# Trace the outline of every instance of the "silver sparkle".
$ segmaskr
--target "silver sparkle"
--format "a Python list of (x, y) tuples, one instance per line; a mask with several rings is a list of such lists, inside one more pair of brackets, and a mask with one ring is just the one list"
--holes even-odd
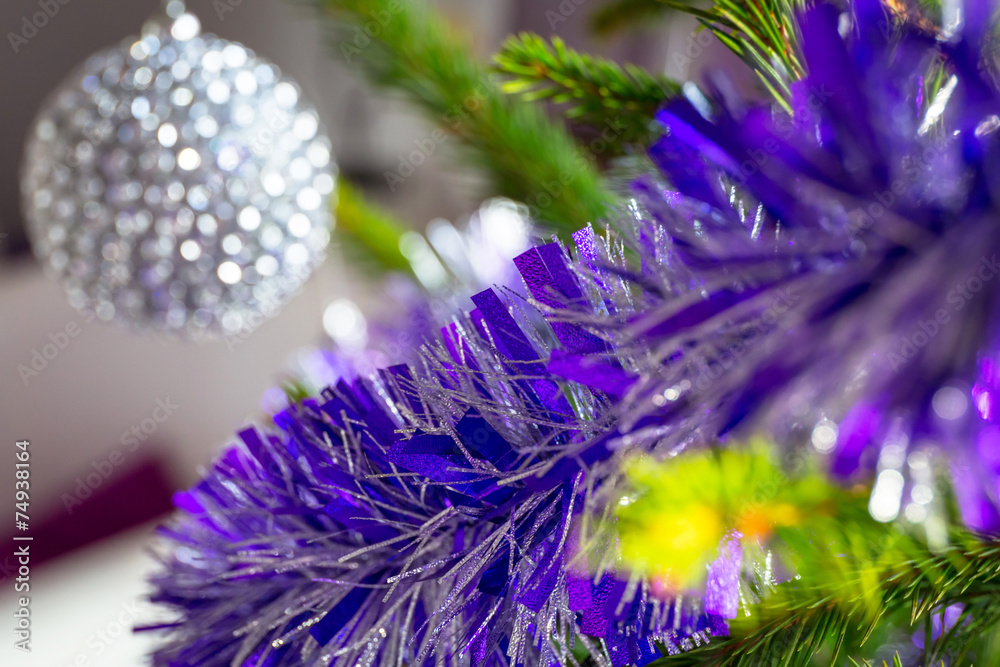
[(65, 287), (73, 306), (105, 320), (197, 339), (242, 332), (275, 312), (293, 295), (324, 256), (332, 225), (330, 202), (336, 175), (328, 141), (314, 108), (303, 102), (297, 85), (281, 75), (277, 67), (238, 44), (200, 32), (200, 23), (178, 3), (169, 3), (166, 17), (148, 22), (141, 36), (92, 56), (51, 94), (30, 129), (20, 182), (34, 252)]

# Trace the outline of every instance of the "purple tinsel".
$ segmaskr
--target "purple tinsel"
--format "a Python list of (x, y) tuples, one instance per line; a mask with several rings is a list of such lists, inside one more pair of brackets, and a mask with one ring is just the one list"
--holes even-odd
[[(183, 637), (157, 653), (159, 664), (309, 665), (331, 657), (344, 664), (507, 664), (571, 663), (571, 643), (559, 642), (576, 634), (577, 624), (566, 567), (575, 546), (567, 539), (589, 491), (579, 473), (547, 489), (535, 488), (536, 475), (558, 452), (594, 437), (601, 422), (580, 420), (537, 352), (546, 347), (491, 289), (472, 297), (478, 308), (445, 328), (443, 340), (425, 348), (422, 365), (391, 367), (371, 379), (329, 387), (321, 396), (274, 416), (282, 432), (266, 433), (250, 428), (202, 482), (176, 499), (185, 514), (163, 532), (175, 543), (166, 572), (155, 580), (158, 602), (184, 611)], [(592, 592), (602, 600), (603, 625), (575, 638), (599, 654), (602, 639), (613, 664), (645, 663), (657, 656), (652, 638), (668, 643), (723, 626), (691, 605), (667, 605), (618, 580), (607, 574)], [(520, 257), (535, 268), (529, 286), (551, 284), (566, 266), (565, 258), (554, 244)], [(572, 397), (589, 414), (607, 411), (607, 397), (577, 388)], [(571, 333), (569, 325), (560, 329), (572, 349), (594, 345), (593, 337)]]
[[(623, 416), (631, 425), (663, 423), (663, 409), (651, 398), (687, 379), (694, 387), (669, 406), (676, 415), (695, 409), (711, 413), (700, 426), (719, 436), (738, 426), (760, 428), (787, 445), (801, 439), (801, 430), (828, 418), (840, 423), (831, 469), (843, 478), (871, 469), (885, 442), (910, 452), (927, 447), (946, 451), (955, 463), (958, 496), (967, 524), (979, 530), (1000, 531), (997, 497), (1000, 468), (993, 441), (997, 384), (993, 370), (1000, 338), (997, 285), (1000, 228), (990, 222), (998, 214), (1000, 98), (979, 70), (982, 23), (973, 21), (988, 3), (969, 4), (965, 41), (944, 44), (907, 29), (887, 43), (883, 7), (874, 0), (855, 2), (852, 38), (847, 44), (838, 33), (838, 9), (817, 5), (800, 20), (801, 41), (810, 76), (793, 86), (794, 116), (776, 118), (769, 111), (720, 109), (708, 120), (686, 101), (672, 103), (658, 115), (668, 133), (649, 153), (692, 213), (681, 217), (674, 197), (650, 178), (634, 184), (635, 200), (656, 225), (659, 266), (648, 269), (667, 272), (671, 297), (627, 325), (643, 350), (655, 349), (659, 374), (646, 373), (630, 395), (640, 405)], [(925, 108), (920, 105), (925, 73), (938, 58), (944, 62), (944, 84)]]
[[(577, 517), (605, 512), (624, 456), (636, 449), (662, 456), (763, 430), (788, 449), (804, 446), (817, 423), (838, 424), (830, 470), (844, 478), (887, 464), (886, 443), (914, 452), (930, 440), (951, 454), (965, 518), (974, 529), (998, 530), (1000, 339), (995, 282), (997, 248), (998, 98), (977, 69), (981, 34), (956, 43), (937, 43), (905, 30), (887, 44), (877, 1), (857, 1), (851, 38), (839, 37), (837, 9), (823, 4), (807, 11), (799, 24), (809, 77), (795, 85), (793, 117), (762, 109), (718, 108), (706, 119), (687, 101), (672, 102), (659, 116), (668, 133), (649, 152), (662, 173), (640, 179), (607, 239), (582, 229), (572, 261), (558, 243), (534, 248), (515, 260), (531, 296), (530, 303), (489, 289), (473, 296), (474, 310), (453, 319), (421, 347), (418, 361), (336, 386), (275, 416), (276, 429), (248, 429), (199, 484), (176, 499), (182, 511), (163, 532), (172, 543), (153, 598), (180, 614), (167, 642), (154, 656), (156, 665), (570, 665), (578, 642), (602, 665), (647, 664), (664, 648), (671, 653), (725, 632), (742, 579), (739, 546), (728, 542), (710, 570), (707, 595), (662, 599), (643, 581), (616, 573), (611, 549), (606, 563), (586, 563)], [(922, 106), (923, 74), (934, 58), (945, 58), (948, 76), (941, 93)], [(966, 25), (986, 26), (971, 8)]]

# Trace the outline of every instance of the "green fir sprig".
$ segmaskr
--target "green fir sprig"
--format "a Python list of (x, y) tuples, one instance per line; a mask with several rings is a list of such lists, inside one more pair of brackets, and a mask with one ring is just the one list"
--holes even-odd
[[(697, 648), (653, 662), (660, 667), (807, 667), (813, 665), (858, 665), (887, 658), (884, 647), (912, 642), (914, 633), (923, 639), (922, 666), (946, 661), (948, 665), (997, 664), (1000, 656), (1000, 542), (963, 530), (953, 502), (941, 504), (951, 527), (946, 546), (933, 546), (910, 524), (876, 522), (869, 513), (866, 488), (842, 488), (816, 477), (816, 462), (811, 458), (791, 457), (792, 469), (772, 468), (758, 454), (751, 456), (736, 448), (706, 453), (688, 453), (666, 463), (628, 468), (630, 503), (616, 508), (623, 560), (640, 562), (651, 573), (664, 566), (679, 575), (677, 552), (659, 544), (657, 531), (687, 524), (675, 520), (677, 514), (700, 517), (688, 526), (683, 543), (716, 542), (726, 527), (740, 531), (746, 541), (748, 533), (758, 533), (748, 544), (763, 543), (775, 561), (797, 576), (780, 584), (767, 579), (744, 589), (740, 599), (760, 601), (744, 604), (727, 637), (713, 637)], [(757, 566), (763, 554), (751, 548), (746, 558)], [(944, 624), (944, 611), (951, 606), (955, 623)], [(643, 547), (629, 552), (630, 544)]]
[[(997, 660), (996, 646), (983, 641), (1000, 631), (1000, 545), (977, 541), (967, 535), (963, 543), (936, 554), (930, 553), (871, 572), (857, 571), (857, 580), (841, 580), (839, 566), (820, 579), (810, 577), (780, 585), (774, 595), (752, 609), (749, 617), (736, 619), (731, 625), (731, 634), (689, 652), (664, 658), (653, 664), (663, 667), (700, 666), (776, 667), (781, 666), (838, 665), (849, 659), (855, 664), (866, 664), (870, 658), (861, 654), (878, 649), (894, 628), (909, 640), (909, 633), (926, 633), (925, 664), (933, 664), (947, 657), (951, 665), (964, 665), (971, 649), (979, 648), (981, 664), (991, 664), (984, 651)], [(966, 605), (955, 625), (934, 639), (931, 634), (933, 617), (952, 604)], [(877, 587), (869, 592), (842, 594), (850, 584), (859, 582), (862, 575), (867, 579), (879, 574)]]
[(626, 145), (645, 146), (652, 142), (657, 132), (652, 119), (658, 108), (680, 92), (680, 85), (666, 76), (654, 74), (633, 64), (621, 65), (602, 58), (581, 53), (566, 46), (562, 39), (554, 37), (549, 41), (535, 34), (522, 33), (508, 38), (495, 57), (497, 68), (509, 77), (502, 87), (506, 93), (520, 94), (527, 101), (547, 100), (564, 106), (563, 111), (568, 118), (590, 126), (601, 134), (600, 150), (591, 151), (603, 157), (622, 153)]
[(780, 104), (790, 111), (790, 92), (788, 84), (804, 77), (805, 71), (802, 61), (794, 10), (801, 6), (800, 0), (716, 0), (713, 6), (702, 15), (697, 14), (690, 6), (676, 0), (665, 0), (673, 8), (694, 14), (705, 29), (710, 30), (716, 37), (755, 71), (763, 84)]
[(674, 10), (692, 15), (699, 21), (702, 29), (709, 31), (756, 72), (763, 85), (780, 105), (790, 111), (790, 93), (788, 84), (805, 76), (795, 22), (795, 10), (802, 7), (802, 0), (718, 0), (706, 7), (683, 0), (618, 0), (596, 13), (592, 20), (596, 30), (605, 32), (621, 28), (637, 19), (645, 19)]

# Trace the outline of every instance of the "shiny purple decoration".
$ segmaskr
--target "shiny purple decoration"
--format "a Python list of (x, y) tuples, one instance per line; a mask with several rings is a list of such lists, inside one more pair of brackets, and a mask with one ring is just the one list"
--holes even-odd
[[(799, 24), (809, 77), (793, 85), (792, 117), (764, 108), (730, 108), (720, 100), (708, 117), (684, 98), (671, 102), (657, 116), (667, 132), (648, 152), (662, 173), (633, 183), (634, 233), (627, 242), (643, 259), (638, 275), (609, 258), (594, 257), (592, 238), (585, 238), (594, 283), (615, 274), (634, 288), (626, 317), (619, 297), (617, 318), (574, 318), (615, 343), (612, 358), (635, 360), (633, 381), (617, 407), (616, 433), (591, 444), (595, 457), (625, 440), (669, 453), (692, 442), (764, 431), (788, 447), (808, 443), (810, 431), (820, 422), (839, 424), (830, 467), (842, 479), (870, 475), (884, 446), (904, 444), (903, 469), (909, 452), (922, 448), (950, 455), (960, 476), (959, 501), (970, 528), (1000, 532), (1000, 459), (991, 430), (997, 418), (997, 361), (1000, 357), (1000, 227), (992, 223), (1000, 213), (1000, 96), (980, 72), (981, 34), (943, 43), (904, 29), (886, 40), (884, 8), (875, 0), (852, 2), (854, 21), (846, 41), (839, 33), (840, 9), (822, 4), (805, 11)], [(925, 101), (925, 74), (937, 58), (946, 62), (943, 84)], [(583, 373), (560, 351), (549, 368), (580, 382)]]
[(739, 586), (742, 576), (742, 561), (743, 549), (739, 540), (743, 535), (736, 533), (722, 543), (720, 556), (709, 565), (705, 598), (705, 610), (709, 613), (724, 619), (736, 619), (739, 603)]
[[(937, 43), (907, 32), (886, 44), (878, 2), (865, 0), (854, 4), (856, 22), (846, 43), (837, 32), (839, 13), (825, 4), (808, 10), (800, 22), (810, 77), (795, 86), (792, 118), (764, 109), (714, 109), (709, 120), (684, 100), (670, 103), (658, 117), (669, 131), (649, 152), (661, 171), (634, 182), (632, 199), (617, 215), (610, 239), (582, 229), (572, 260), (559, 245), (542, 245), (516, 258), (531, 300), (488, 289), (472, 297), (473, 309), (452, 319), (404, 365), (335, 386), (274, 416), (275, 427), (247, 429), (198, 485), (176, 498), (181, 512), (162, 532), (174, 546), (154, 582), (154, 598), (180, 617), (153, 661), (157, 665), (448, 665), (570, 665), (572, 648), (581, 645), (604, 667), (639, 665), (725, 634), (744, 577), (738, 545), (727, 542), (708, 572), (707, 590), (669, 600), (615, 568), (613, 554), (596, 568), (580, 548), (578, 516), (606, 514), (616, 494), (620, 457), (635, 450), (662, 456), (763, 431), (788, 448), (804, 446), (816, 424), (840, 424), (835, 442), (813, 437), (813, 446), (830, 448), (832, 470), (845, 478), (869, 472), (887, 446), (933, 441), (952, 454), (966, 519), (975, 529), (998, 529), (996, 404), (1000, 350), (997, 290), (1000, 100), (977, 70), (978, 42)], [(944, 56), (955, 77), (923, 105), (923, 74), (932, 57)]]
[[(445, 342), (427, 348), (420, 364), (392, 367), (369, 379), (340, 383), (274, 416), (275, 429), (249, 428), (198, 485), (175, 498), (182, 512), (162, 533), (175, 545), (164, 572), (155, 578), (155, 601), (184, 613), (168, 644), (153, 657), (156, 665), (302, 665), (339, 664), (420, 665), (569, 664), (570, 645), (581, 641), (616, 667), (649, 662), (659, 655), (656, 641), (679, 650), (683, 641), (725, 627), (702, 612), (698, 600), (678, 605), (653, 597), (646, 587), (604, 576), (615, 597), (580, 616), (571, 602), (566, 567), (577, 546), (569, 531), (589, 500), (581, 473), (537, 490), (531, 482), (562, 452), (594, 437), (599, 424), (579, 418), (561, 391), (567, 385), (546, 371), (537, 331), (498, 293), (488, 290), (472, 297), (477, 308), (444, 328)], [(590, 413), (608, 412), (608, 396), (577, 388), (575, 398)], [(563, 295), (582, 299), (575, 276), (566, 272)], [(570, 267), (563, 250), (549, 250), (549, 261)], [(586, 632), (602, 613), (600, 642)]]

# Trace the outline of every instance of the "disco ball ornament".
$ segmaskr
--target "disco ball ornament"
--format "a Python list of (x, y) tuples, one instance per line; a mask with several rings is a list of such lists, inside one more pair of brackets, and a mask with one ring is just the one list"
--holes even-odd
[(24, 208), (35, 253), (66, 288), (72, 305), (105, 321), (192, 338), (208, 338), (246, 332), (282, 307), (323, 259), (333, 223), (329, 199), (335, 188), (335, 166), (315, 109), (301, 101), (297, 85), (281, 75), (277, 67), (238, 44), (201, 32), (199, 21), (175, 0), (166, 5), (166, 15), (149, 21), (140, 37), (92, 56), (49, 97), (29, 133), (21, 182)]

